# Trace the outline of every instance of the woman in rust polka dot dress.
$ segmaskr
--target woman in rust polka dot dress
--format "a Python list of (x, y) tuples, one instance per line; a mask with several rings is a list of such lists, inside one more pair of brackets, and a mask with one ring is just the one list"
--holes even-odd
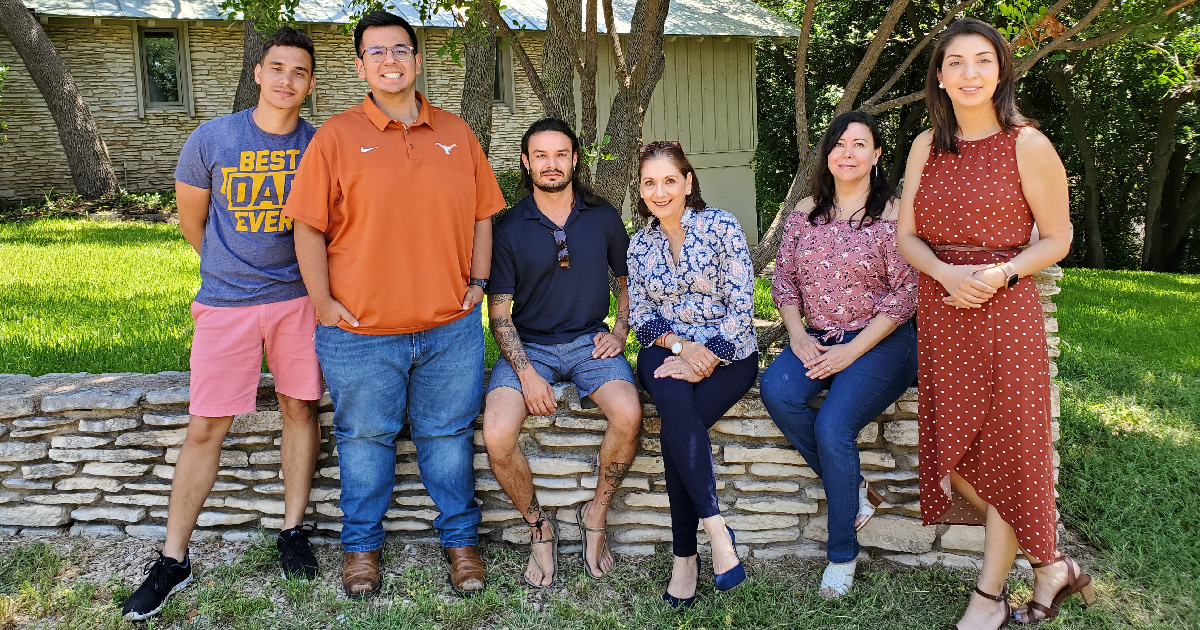
[[(977, 20), (961, 19), (948, 27), (935, 48), (927, 77), (926, 99), (933, 128), (918, 136), (909, 156), (897, 229), (899, 250), (920, 273), (918, 296), (920, 498), (924, 522), (985, 525), (985, 555), (976, 590), (956, 629), (997, 629), (1011, 621), (1005, 581), (1019, 547), (1036, 567), (1033, 599), (1015, 613), (1017, 622), (1032, 623), (1055, 616), (1062, 601), (1078, 590), (1091, 600), (1090, 577), (1057, 551), (1048, 367), (1042, 308), (1031, 274), (1057, 262), (1068, 252), (1071, 239), (1066, 173), (1054, 147), (1016, 110), (1012, 56), (997, 29)], [(1023, 250), (1036, 221), (1041, 239)]]

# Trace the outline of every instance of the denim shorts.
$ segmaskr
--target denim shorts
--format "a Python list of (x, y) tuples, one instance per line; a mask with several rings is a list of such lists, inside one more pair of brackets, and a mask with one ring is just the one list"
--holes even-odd
[[(549, 383), (570, 382), (575, 383), (581, 397), (586, 397), (605, 383), (616, 379), (634, 383), (632, 368), (623, 354), (605, 359), (596, 359), (592, 357), (594, 333), (586, 333), (567, 343), (551, 344), (523, 343), (523, 347), (534, 370)], [(509, 387), (521, 392), (519, 378), (507, 360), (502, 355), (492, 368), (488, 392), (500, 387)]]

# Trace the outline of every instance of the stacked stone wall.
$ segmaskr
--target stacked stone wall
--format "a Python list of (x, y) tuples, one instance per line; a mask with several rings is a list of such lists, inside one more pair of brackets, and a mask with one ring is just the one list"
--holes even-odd
[[(85, 536), (162, 538), (174, 465), (187, 430), (187, 373), (154, 374), (0, 376), (0, 532), (36, 534), (55, 527)], [(727, 413), (711, 430), (720, 507), (742, 542), (756, 557), (823, 555), (827, 509), (819, 479), (777, 430), (762, 406), (756, 387)], [(917, 393), (913, 387), (858, 435), (863, 474), (886, 498), (877, 515), (858, 536), (867, 552), (913, 564), (971, 565), (982, 548), (982, 529), (963, 526), (921, 527), (917, 482)], [(218, 481), (200, 516), (198, 535), (242, 535), (249, 528), (279, 529), (283, 510), (278, 411), (274, 409), (270, 375), (262, 376), (258, 411), (237, 416), (223, 447)], [(527, 416), (520, 442), (531, 463), (540, 503), (557, 511), (566, 541), (580, 538), (572, 506), (590, 498), (597, 483), (596, 454), (607, 424), (599, 410), (570, 385), (555, 385), (559, 404), (554, 416)], [(637, 456), (609, 517), (614, 545), (620, 553), (647, 553), (671, 539), (657, 413), (651, 400), (644, 399), (645, 419)], [(396, 482), (384, 528), (421, 539), (435, 540), (432, 522), (437, 512), (421, 483), (412, 442), (404, 436), (398, 443)], [(475, 429), (477, 497), (482, 506), (484, 538), (527, 543), (528, 531), (490, 472), (478, 419)], [(309, 519), (332, 537), (340, 528), (339, 472), (328, 396), (319, 404), (323, 444), (312, 491)], [(1053, 300), (1060, 271), (1054, 267), (1036, 277), (1045, 312), (1049, 355), (1058, 356)], [(1052, 413), (1058, 417), (1058, 390), (1052, 387)]]

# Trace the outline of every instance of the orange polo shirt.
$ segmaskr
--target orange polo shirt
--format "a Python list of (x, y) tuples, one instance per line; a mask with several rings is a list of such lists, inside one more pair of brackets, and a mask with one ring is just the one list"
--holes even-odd
[(409, 127), (386, 116), (368, 95), (361, 104), (328, 119), (315, 134), (292, 182), (283, 213), (325, 233), (331, 294), (361, 322), (357, 329), (343, 322), (341, 328), (363, 334), (397, 334), (425, 330), (457, 320), (467, 314), (460, 308), (469, 282), (475, 222), (490, 217), (506, 205), (490, 165), (469, 125), (458, 116), (433, 106), (418, 92), (421, 107), (417, 121)]

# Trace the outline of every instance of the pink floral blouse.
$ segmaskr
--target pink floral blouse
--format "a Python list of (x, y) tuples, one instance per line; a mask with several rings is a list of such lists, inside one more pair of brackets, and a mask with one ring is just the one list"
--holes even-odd
[(786, 220), (781, 245), (777, 255), (772, 290), (773, 299), (778, 306), (797, 304), (808, 328), (826, 332), (821, 340), (840, 342), (844, 332), (864, 329), (876, 315), (883, 314), (899, 325), (911, 318), (916, 310), (917, 271), (900, 255), (896, 245), (896, 222), (878, 220), (859, 229), (857, 221), (836, 220), (820, 225), (811, 225), (806, 213), (794, 212)]

